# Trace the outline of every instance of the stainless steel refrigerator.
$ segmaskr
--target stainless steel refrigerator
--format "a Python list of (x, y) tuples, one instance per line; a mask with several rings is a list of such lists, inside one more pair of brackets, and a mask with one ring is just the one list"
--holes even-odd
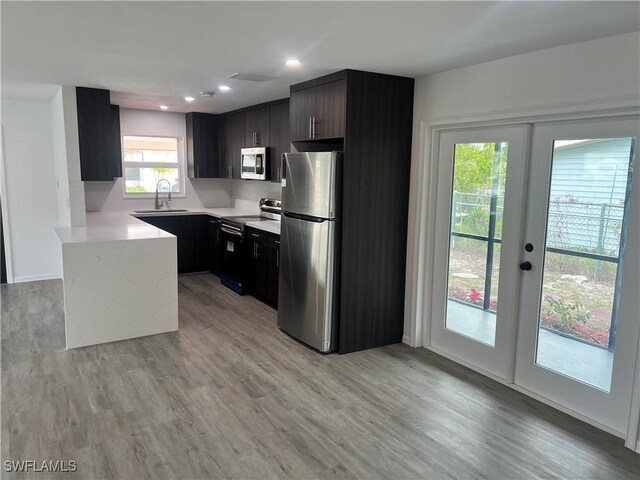
[(336, 348), (337, 334), (336, 316), (338, 295), (338, 287), (339, 229), (341, 152), (314, 152), (310, 153), (288, 153), (284, 155), (282, 190), (282, 207), (278, 315), (278, 326), (294, 337), (322, 352), (328, 352)]

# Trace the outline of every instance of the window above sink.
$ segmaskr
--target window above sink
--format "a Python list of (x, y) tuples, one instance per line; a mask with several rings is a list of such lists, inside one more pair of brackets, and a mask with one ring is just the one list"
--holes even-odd
[(123, 140), (123, 198), (150, 198), (155, 196), (156, 186), (161, 179), (168, 180), (159, 184), (160, 193), (169, 193), (169, 188), (173, 197), (185, 197), (183, 141), (181, 137), (137, 136), (124, 135)]

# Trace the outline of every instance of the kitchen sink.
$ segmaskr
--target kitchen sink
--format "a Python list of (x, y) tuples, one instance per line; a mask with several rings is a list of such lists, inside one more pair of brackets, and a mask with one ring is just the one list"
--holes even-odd
[(160, 213), (158, 214), (167, 213), (182, 212), (186, 212), (189, 210), (185, 209), (160, 209), (158, 210), (152, 209), (148, 210), (135, 210), (134, 213)]

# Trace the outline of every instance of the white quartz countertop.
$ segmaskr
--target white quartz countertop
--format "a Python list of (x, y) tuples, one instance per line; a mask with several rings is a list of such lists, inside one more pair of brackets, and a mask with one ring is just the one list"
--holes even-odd
[[(100, 212), (87, 212), (87, 226), (71, 227), (55, 227), (54, 231), (62, 244), (68, 243), (99, 242), (174, 237), (174, 235), (149, 224), (138, 218), (149, 216), (171, 216), (203, 214), (219, 218), (229, 216), (257, 215), (259, 211), (254, 209), (227, 207), (225, 208), (210, 208), (188, 209), (180, 212), (172, 211), (158, 211), (139, 213), (128, 211)], [(268, 231), (279, 234), (279, 221), (271, 222), (251, 222), (259, 225), (255, 227)], [(278, 225), (261, 226), (266, 223)]]
[(130, 215), (129, 212), (111, 212), (107, 213), (87, 213), (87, 225), (74, 227), (57, 227), (53, 229), (62, 244), (71, 243), (83, 243), (116, 241), (173, 237), (173, 235), (165, 231), (161, 230)]
[(270, 220), (268, 221), (258, 221), (248, 222), (245, 224), (246, 226), (262, 230), (273, 234), (280, 235), (281, 229), (281, 222), (276, 220)]

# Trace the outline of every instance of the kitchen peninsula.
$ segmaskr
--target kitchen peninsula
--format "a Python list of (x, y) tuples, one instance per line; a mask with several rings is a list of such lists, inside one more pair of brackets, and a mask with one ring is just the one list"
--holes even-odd
[[(226, 216), (257, 214), (255, 208), (222, 207), (212, 208), (184, 209), (177, 211), (160, 210), (141, 213), (124, 211), (87, 213), (87, 227), (58, 227), (54, 229), (62, 250), (66, 348), (68, 349), (178, 330), (178, 303), (177, 296), (178, 250), (176, 236), (143, 220), (149, 217), (168, 217), (202, 215), (214, 218)], [(263, 222), (254, 227), (279, 234), (279, 222)]]
[(175, 236), (141, 221), (124, 212), (107, 214), (87, 214), (87, 227), (57, 227), (55, 232), (60, 242), (62, 252), (66, 349), (74, 348), (178, 330), (177, 260)]

